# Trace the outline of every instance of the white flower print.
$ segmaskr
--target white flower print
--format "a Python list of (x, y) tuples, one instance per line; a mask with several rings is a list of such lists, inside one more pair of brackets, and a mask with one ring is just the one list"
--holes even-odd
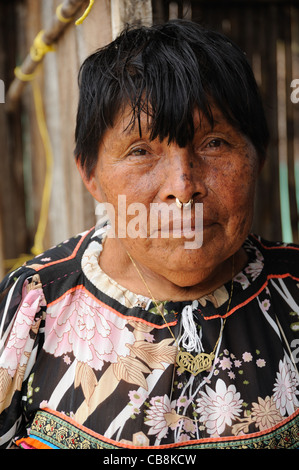
[(261, 260), (255, 259), (257, 260), (251, 263), (245, 268), (245, 272), (251, 276), (253, 282), (259, 275), (263, 268), (263, 261)]
[(284, 360), (279, 362), (279, 372), (275, 375), (277, 376), (273, 391), (274, 391), (273, 399), (275, 403), (277, 408), (283, 417), (287, 412), (287, 415), (291, 415), (295, 411), (295, 407), (299, 407), (299, 402), (296, 396), (299, 392), (297, 388), (299, 384), (297, 376), (295, 371), (292, 367), (290, 363), (289, 364), (284, 357)]
[(180, 421), (185, 418), (177, 414), (175, 410), (176, 401), (170, 402), (169, 396), (165, 395), (163, 396), (153, 397), (150, 402), (149, 410), (146, 411), (148, 419), (145, 422), (146, 425), (150, 426), (149, 435), (155, 435), (156, 433), (158, 439), (162, 439), (166, 436), (168, 432), (168, 428), (173, 430), (179, 425)]
[(212, 435), (221, 435), (224, 431), (226, 425), (231, 426), (234, 418), (240, 415), (242, 408), (243, 399), (240, 399), (240, 393), (236, 391), (236, 387), (233, 385), (226, 386), (225, 382), (221, 379), (218, 379), (216, 383), (216, 389), (215, 391), (206, 385), (206, 392), (200, 392), (202, 397), (196, 400), (198, 407), (196, 410), (200, 415), (199, 421), (205, 423), (208, 433)]
[(240, 283), (243, 290), (245, 290), (250, 284), (250, 283), (247, 277), (241, 272), (235, 276), (234, 279), (235, 282), (239, 282)]

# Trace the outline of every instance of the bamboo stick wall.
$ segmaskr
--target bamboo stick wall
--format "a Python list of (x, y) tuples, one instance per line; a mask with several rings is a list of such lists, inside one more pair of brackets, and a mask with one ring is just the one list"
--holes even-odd
[[(254, 68), (264, 98), (272, 136), (268, 159), (258, 187), (256, 205), (255, 231), (270, 239), (288, 238), (291, 234), (294, 241), (298, 242), (298, 217), (295, 169), (299, 154), (299, 104), (294, 104), (289, 100), (291, 79), (299, 78), (299, 11), (297, 2), (231, 0), (222, 1), (210, 0), (185, 1), (137, 0), (95, 0), (91, 13), (80, 26), (69, 25), (56, 44), (56, 51), (46, 54), (36, 80), (42, 91), (43, 102), (53, 155), (53, 173), (51, 197), (43, 245), (47, 248), (93, 225), (95, 221), (94, 202), (85, 189), (77, 172), (73, 157), (75, 117), (77, 102), (77, 75), (80, 64), (89, 53), (110, 41), (125, 22), (142, 21), (146, 23), (155, 22), (165, 21), (170, 17), (188, 17), (222, 31), (233, 38), (246, 52)], [(27, 83), (13, 113), (8, 113), (0, 103), (0, 132), (1, 154), (0, 193), (0, 276), (11, 266), (3, 261), (31, 251), (40, 215), (46, 170), (45, 152), (38, 129), (33, 101), (32, 85)], [(14, 78), (14, 66), (23, 62), (37, 33), (50, 27), (56, 8), (63, 0), (12, 0), (8, 2), (0, 0), (0, 79), (4, 80), (7, 91)]]
[(219, 0), (169, 0), (163, 1), (153, 0), (153, 22), (162, 22), (170, 18), (188, 18), (221, 32), (232, 38), (245, 52), (252, 66), (259, 85), (265, 106), (271, 137), (267, 161), (261, 174), (257, 190), (255, 213), (254, 231), (269, 239), (299, 242), (298, 230), (299, 224), (298, 206), (299, 202), (299, 104), (293, 103), (290, 98), (292, 90), (290, 86), (293, 79), (299, 78), (299, 5), (297, 0)]
[[(91, 52), (111, 41), (125, 23), (135, 21), (152, 22), (151, 3), (147, 0), (95, 0), (90, 13), (83, 23), (77, 26), (70, 24), (60, 37), (55, 46), (55, 52), (46, 53), (35, 80), (41, 89), (46, 122), (52, 149), (53, 162), (51, 196), (43, 245), (45, 249), (66, 239), (92, 226), (96, 222), (94, 201), (83, 186), (73, 159), (75, 121), (78, 91), (77, 78), (80, 65)], [(5, 261), (0, 264), (0, 274), (14, 266), (14, 259), (21, 254), (30, 254), (40, 217), (46, 171), (45, 151), (38, 127), (31, 83), (24, 85), (20, 99), (6, 101), (6, 108), (0, 108), (0, 141), (3, 142), (2, 155), (3, 164), (0, 176), (0, 204), (2, 219), (0, 230), (3, 237), (1, 254)], [(42, 30), (50, 31), (57, 6), (61, 4), (62, 0), (13, 0), (10, 4), (0, 1), (0, 45), (3, 61), (0, 54), (0, 78), (6, 74), (5, 81), (10, 87), (18, 96), (20, 84), (12, 75), (16, 64), (24, 64), (24, 73), (31, 73), (33, 65), (28, 57), (28, 52), (38, 32)], [(12, 38), (14, 47), (6, 49), (6, 41), (8, 36)], [(85, 1), (82, 10), (75, 16), (79, 17), (89, 3)], [(81, 3), (77, 0), (63, 1), (70, 4)], [(113, 9), (115, 18), (110, 15)], [(8, 56), (9, 64), (5, 63)]]

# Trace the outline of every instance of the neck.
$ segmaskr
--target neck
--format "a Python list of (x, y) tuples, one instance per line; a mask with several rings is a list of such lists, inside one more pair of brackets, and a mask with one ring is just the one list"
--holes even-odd
[(148, 297), (153, 297), (158, 301), (185, 301), (198, 299), (214, 291), (225, 283), (230, 281), (234, 275), (242, 269), (246, 264), (247, 260), (247, 256), (245, 252), (242, 248), (234, 255), (234, 273), (232, 256), (213, 269), (201, 270), (201, 281), (193, 284), (192, 275), (188, 274), (189, 285), (185, 285), (185, 275), (177, 276), (176, 280), (171, 280), (167, 277), (160, 274), (159, 270), (156, 271), (149, 267), (139, 262), (134, 256), (130, 256), (129, 253), (117, 239), (107, 238), (104, 244), (104, 248), (99, 260), (100, 267), (105, 273), (119, 284), (134, 293)]

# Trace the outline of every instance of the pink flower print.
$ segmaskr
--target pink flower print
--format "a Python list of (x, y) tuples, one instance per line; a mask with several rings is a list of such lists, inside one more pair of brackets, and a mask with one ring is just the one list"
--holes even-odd
[(242, 358), (244, 362), (248, 362), (252, 361), (253, 357), (251, 353), (249, 352), (244, 352), (242, 356)]
[(64, 355), (63, 360), (67, 365), (70, 365), (71, 363), (71, 359), (70, 359), (69, 355)]
[(129, 397), (132, 404), (138, 407), (139, 407), (143, 404), (146, 399), (148, 395), (143, 393), (143, 391), (140, 392), (140, 390), (136, 391), (137, 390), (133, 390), (129, 392)]
[(243, 399), (240, 399), (240, 393), (236, 391), (235, 385), (229, 385), (228, 388), (222, 379), (218, 379), (216, 383), (216, 389), (215, 391), (206, 385), (206, 392), (200, 392), (201, 398), (197, 399), (198, 408), (196, 410), (200, 415), (199, 422), (204, 422), (208, 433), (212, 435), (221, 435), (224, 431), (226, 425), (231, 426), (234, 418), (240, 415), (242, 408)]
[(26, 290), (24, 287), (23, 292), (24, 297), (15, 316), (15, 321), (5, 349), (2, 358), (0, 366), (6, 368), (9, 374), (13, 377), (18, 366), (23, 365), (27, 362), (26, 353), (30, 354), (34, 342), (30, 338), (29, 333), (36, 322), (35, 318), (37, 313), (40, 311), (41, 306), (46, 305), (43, 292), (41, 288), (33, 289), (26, 294)]
[(190, 440), (191, 439), (189, 435), (188, 437), (188, 434), (181, 434), (179, 437), (178, 442), (185, 442)]
[(154, 335), (153, 335), (149, 333), (144, 333), (144, 339), (150, 343), (153, 343), (154, 341)]
[(261, 303), (262, 312), (263, 311), (268, 311), (270, 307), (270, 301), (268, 299), (264, 299)]
[(177, 407), (185, 407), (189, 405), (190, 401), (187, 397), (188, 396), (181, 396), (177, 401)]
[(222, 369), (223, 370), (227, 369), (231, 369), (232, 365), (232, 363), (230, 359), (231, 358), (225, 357), (224, 358), (220, 360), (220, 366)]
[(187, 432), (191, 433), (195, 433), (196, 431), (196, 427), (194, 421), (191, 419), (189, 419), (185, 418), (183, 424), (183, 429)]
[(115, 363), (117, 362), (119, 356), (127, 356), (130, 352), (127, 345), (135, 343), (134, 335), (126, 327), (126, 320), (118, 316), (102, 305), (98, 304), (96, 300), (88, 295), (85, 291), (80, 289), (67, 295), (59, 302), (48, 307), (48, 314), (45, 330), (45, 340), (44, 349), (49, 353), (57, 357), (73, 352), (77, 360), (88, 364), (96, 370), (101, 370), (105, 361)]
[(285, 359), (279, 362), (279, 372), (275, 375), (277, 376), (275, 384), (273, 391), (274, 391), (273, 399), (276, 405), (276, 407), (280, 412), (283, 417), (287, 412), (287, 415), (291, 415), (295, 410), (295, 408), (299, 406), (299, 402), (296, 396), (299, 392), (297, 388), (299, 384), (295, 370), (292, 367)]
[(259, 368), (265, 367), (266, 363), (267, 362), (263, 359), (257, 359), (256, 361), (257, 367), (261, 367)]
[(39, 404), (40, 409), (43, 409), (48, 407), (48, 401), (46, 400), (42, 400), (44, 401), (40, 402), (40, 406)]

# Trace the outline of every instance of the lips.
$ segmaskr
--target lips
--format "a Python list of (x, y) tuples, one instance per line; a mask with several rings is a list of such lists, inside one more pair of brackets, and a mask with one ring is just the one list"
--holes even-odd
[(167, 230), (171, 231), (177, 229), (181, 229), (185, 228), (195, 230), (193, 229), (200, 228), (206, 228), (217, 224), (217, 220), (210, 218), (212, 219), (205, 218), (201, 220), (200, 221), (193, 216), (191, 218), (186, 218), (174, 219), (167, 221), (164, 225), (163, 223), (159, 226), (159, 230), (163, 231)]
[(165, 224), (160, 226), (157, 230), (151, 230), (151, 237), (154, 233), (159, 238), (166, 238), (168, 234), (170, 237), (177, 238), (189, 238), (193, 237), (197, 234), (216, 226), (217, 222), (213, 219), (207, 219), (202, 222), (198, 222), (193, 219), (185, 221), (180, 219), (178, 220), (172, 220)]
[(175, 208), (171, 211), (166, 209), (165, 212), (153, 211), (148, 219), (149, 237), (161, 237), (166, 238), (167, 234), (176, 238), (181, 237), (185, 237), (189, 238), (193, 235), (201, 233), (206, 229), (208, 229), (216, 225), (218, 220), (215, 214), (207, 209), (203, 210), (203, 203), (193, 205), (192, 210), (182, 210)]

